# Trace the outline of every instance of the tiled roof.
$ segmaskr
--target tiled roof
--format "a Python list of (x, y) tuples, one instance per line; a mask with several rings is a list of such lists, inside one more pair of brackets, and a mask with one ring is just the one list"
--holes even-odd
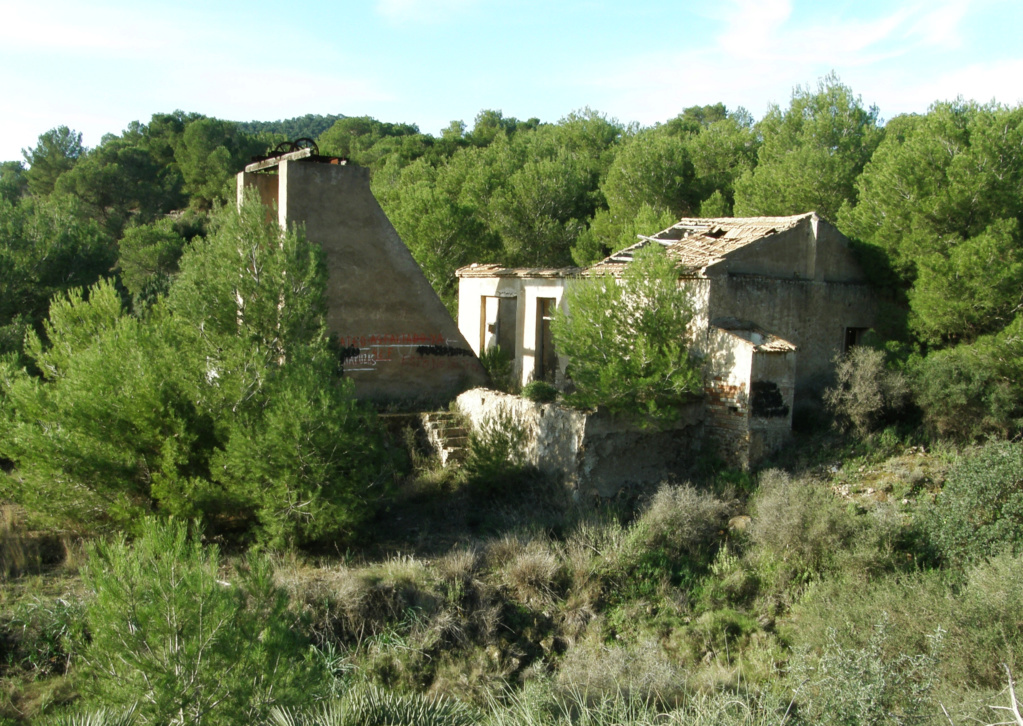
[(486, 264), (474, 263), (455, 270), (456, 277), (463, 278), (514, 277), (523, 278), (556, 278), (575, 277), (580, 275), (582, 271), (577, 267), (549, 268), (511, 268), (496, 264)]
[(774, 234), (792, 229), (813, 216), (813, 212), (805, 214), (783, 217), (716, 218), (685, 218), (668, 228), (650, 237), (641, 236), (639, 242), (612, 255), (588, 268), (586, 274), (619, 274), (626, 264), (631, 262), (636, 251), (649, 244), (657, 243), (663, 246), (671, 257), (696, 274), (735, 251)]

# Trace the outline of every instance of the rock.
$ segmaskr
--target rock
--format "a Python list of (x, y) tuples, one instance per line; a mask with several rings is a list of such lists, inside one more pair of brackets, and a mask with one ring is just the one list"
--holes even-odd
[(744, 532), (748, 530), (752, 523), (751, 517), (747, 515), (739, 515), (731, 518), (728, 522), (728, 529), (732, 532)]

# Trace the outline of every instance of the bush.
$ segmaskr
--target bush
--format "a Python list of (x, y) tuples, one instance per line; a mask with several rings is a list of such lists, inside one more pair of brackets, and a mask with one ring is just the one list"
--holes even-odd
[(914, 656), (903, 654), (894, 660), (886, 655), (884, 645), (887, 638), (887, 619), (883, 618), (875, 626), (870, 642), (863, 648), (842, 647), (832, 634), (831, 641), (818, 658), (804, 651), (795, 658), (790, 674), (801, 704), (801, 714), (807, 723), (841, 726), (897, 725), (927, 723), (931, 720), (928, 711), (935, 709), (929, 697), (936, 680), (936, 662), (941, 640), (939, 631), (932, 641), (931, 653)]
[(884, 352), (864, 346), (856, 346), (835, 361), (836, 385), (825, 390), (824, 401), (835, 417), (836, 423), (842, 430), (854, 430), (859, 436), (864, 437), (893, 416), (904, 406), (909, 392), (908, 382), (902, 374), (886, 367)]
[(630, 534), (629, 541), (637, 550), (662, 550), (673, 558), (687, 558), (705, 562), (712, 553), (718, 541), (720, 531), (728, 515), (728, 506), (709, 493), (697, 491), (692, 485), (674, 486), (662, 484), (640, 515)]
[(83, 642), (84, 614), (81, 601), (72, 594), (59, 597), (30, 597), (17, 602), (0, 620), (0, 648), (3, 652), (4, 666), (16, 668), (36, 676), (42, 676), (65, 673), (78, 653)]
[(1004, 349), (993, 355), (977, 347), (964, 345), (953, 349), (934, 352), (914, 365), (914, 391), (916, 400), (924, 414), (924, 424), (935, 434), (963, 441), (974, 441), (988, 434), (1006, 438), (1020, 429), (1023, 405), (1014, 372), (1008, 375), (999, 371), (998, 359), (1014, 354)]
[(512, 379), (513, 365), (513, 359), (500, 346), (496, 345), (480, 353), (480, 361), (490, 378), (492, 384), (500, 391), (508, 392), (513, 389), (515, 383)]
[(88, 604), (86, 620), (91, 639), (84, 655), (90, 700), (99, 706), (120, 707), (135, 702), (140, 723), (250, 724), (267, 715), (273, 705), (293, 705), (313, 698), (322, 686), (323, 676), (308, 657), (308, 646), (291, 631), (286, 596), (274, 586), (270, 562), (265, 557), (250, 557), (243, 569), (235, 572), (235, 582), (225, 580), (217, 547), (204, 547), (195, 537), (189, 539), (184, 522), (162, 523), (151, 519), (142, 524), (142, 535), (131, 545), (121, 538), (91, 546), (83, 580), (94, 594)]
[(525, 460), (523, 450), (526, 443), (526, 431), (509, 413), (503, 412), (485, 420), (478, 426), (473, 427), (469, 435), (467, 452), (463, 467), (470, 479), (486, 488), (497, 487), (522, 473), (525, 466)]
[(342, 699), (304, 710), (275, 708), (271, 715), (268, 726), (472, 726), (480, 722), (472, 710), (459, 702), (441, 697), (429, 697), (414, 693), (399, 693), (374, 687), (363, 687), (349, 693)]
[(522, 388), (522, 396), (533, 402), (542, 403), (550, 403), (556, 400), (558, 395), (558, 391), (556, 387), (545, 381), (532, 381)]
[(755, 548), (750, 554), (761, 571), (761, 579), (766, 582), (773, 582), (776, 588), (783, 589), (792, 583), (806, 583), (830, 567), (834, 557), (852, 538), (855, 531), (854, 522), (839, 500), (823, 484), (804, 478), (794, 479), (780, 470), (768, 470), (761, 475), (759, 488), (753, 500), (753, 521), (750, 535)]
[(1002, 550), (1020, 551), (1023, 541), (1023, 444), (992, 443), (985, 446), (953, 467), (928, 516), (927, 525), (931, 540), (946, 561), (955, 565), (961, 565), (969, 561), (991, 556)]

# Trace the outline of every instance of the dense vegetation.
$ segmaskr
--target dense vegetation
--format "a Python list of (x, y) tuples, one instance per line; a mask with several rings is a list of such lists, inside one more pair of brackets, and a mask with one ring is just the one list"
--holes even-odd
[[(91, 714), (91, 723), (945, 723), (987, 718), (1023, 646), (1023, 459), (1018, 439), (1023, 422), (1023, 108), (957, 101), (885, 122), (833, 76), (755, 121), (742, 108), (694, 107), (655, 127), (626, 126), (587, 108), (551, 124), (482, 110), (471, 128), (455, 121), (437, 138), (410, 125), (357, 117), (305, 117), (275, 124), (238, 124), (186, 113), (158, 114), (87, 150), (67, 126), (44, 132), (22, 162), (0, 163), (0, 645), (0, 724)], [(543, 266), (589, 263), (687, 215), (822, 213), (851, 237), (887, 308), (872, 342), (838, 365), (825, 420), (808, 420), (802, 444), (755, 477), (702, 460), (686, 481), (623, 494), (612, 502), (573, 502), (518, 459), (515, 426), (498, 424), (475, 435), (462, 468), (442, 471), (353, 400), (336, 348), (323, 331), (323, 269), (319, 251), (296, 232), (281, 233), (254, 203), (234, 209), (234, 173), (285, 136), (315, 135), (321, 151), (370, 167), (374, 192), (442, 298), (454, 300), (453, 269), (473, 261)], [(596, 283), (593, 305), (626, 317), (646, 355), (627, 362), (587, 340), (597, 322), (578, 332), (580, 349), (616, 359), (617, 369), (580, 371), (577, 400), (586, 403), (588, 381), (618, 396), (620, 410), (670, 418), (672, 400), (692, 387), (694, 370), (677, 340), (620, 299), (609, 306)], [(689, 313), (672, 304), (681, 331)], [(624, 378), (650, 385), (621, 389)]]

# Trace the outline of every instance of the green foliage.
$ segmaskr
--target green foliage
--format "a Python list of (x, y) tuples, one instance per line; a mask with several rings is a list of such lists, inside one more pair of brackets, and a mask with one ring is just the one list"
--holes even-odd
[(118, 266), (122, 282), (127, 290), (137, 299), (144, 298), (154, 299), (156, 295), (165, 293), (169, 287), (171, 277), (177, 270), (177, 265), (186, 243), (171, 221), (164, 220), (154, 224), (129, 228), (119, 243)]
[(612, 213), (630, 217), (635, 215), (645, 203), (659, 212), (668, 211), (675, 217), (690, 216), (696, 212), (699, 204), (698, 191), (695, 186), (695, 170), (687, 147), (683, 139), (652, 130), (640, 133), (624, 144), (615, 157), (602, 188)]
[(16, 669), (36, 677), (65, 673), (83, 645), (84, 611), (82, 602), (74, 595), (66, 594), (58, 597), (34, 596), (19, 600), (0, 619), (0, 641), (3, 645), (3, 662), (0, 667)]
[(103, 709), (73, 714), (64, 714), (41, 721), (48, 726), (134, 726), (137, 722), (134, 706), (128, 708), (116, 709)]
[(145, 512), (201, 518), (213, 525), (257, 533), (265, 542), (307, 541), (349, 533), (367, 511), (382, 461), (377, 426), (351, 397), (351, 384), (341, 377), (336, 356), (323, 331), (324, 281), (320, 249), (294, 233), (282, 234), (253, 200), (239, 212), (229, 208), (221, 214), (214, 234), (188, 248), (166, 304), (156, 305), (144, 319), (128, 316), (110, 282), (93, 287), (87, 301), (80, 290), (54, 302), (45, 328), (49, 345), (30, 335), (28, 353), (45, 378), (32, 378), (8, 361), (0, 375), (0, 389), (8, 399), (0, 414), (0, 453), (16, 463), (16, 475), (10, 478), (11, 497), (34, 510), (78, 526), (131, 528)]
[(15, 203), (28, 192), (28, 180), (26, 168), (23, 163), (16, 161), (0, 162), (0, 199)]
[(941, 649), (942, 631), (938, 630), (932, 639), (932, 647), (929, 653), (913, 656), (904, 654), (892, 660), (884, 651), (888, 628), (887, 619), (882, 619), (876, 624), (869, 642), (864, 648), (851, 648), (840, 645), (831, 630), (831, 639), (823, 653), (816, 658), (805, 652), (796, 656), (790, 676), (798, 691), (796, 696), (801, 706), (801, 715), (809, 723), (842, 726), (897, 725), (931, 723), (933, 711), (936, 707), (929, 696), (936, 682), (936, 665)]
[(85, 151), (81, 143), (82, 133), (74, 131), (65, 126), (59, 126), (39, 136), (37, 146), (23, 150), (23, 154), (29, 165), (27, 176), (29, 189), (34, 196), (45, 196), (52, 192), (59, 177), (72, 168)]
[(569, 375), (577, 389), (566, 399), (575, 405), (604, 407), (610, 412), (668, 423), (678, 418), (679, 405), (701, 389), (701, 373), (687, 350), (692, 307), (687, 291), (679, 283), (679, 269), (658, 245), (647, 245), (638, 251), (619, 279), (604, 277), (573, 281), (566, 292), (566, 311), (557, 313), (552, 326), (557, 350), (570, 358)]
[(756, 126), (762, 140), (756, 168), (747, 172), (735, 182), (735, 211), (737, 215), (786, 215), (803, 213), (814, 210), (827, 219), (836, 220), (843, 204), (856, 202), (856, 181), (884, 136), (876, 107), (864, 108), (861, 100), (834, 75), (830, 74), (819, 81), (815, 92), (808, 88), (796, 87), (787, 111), (774, 106)]
[(858, 436), (865, 437), (903, 408), (909, 392), (909, 383), (901, 372), (886, 367), (884, 352), (864, 346), (856, 346), (836, 360), (835, 371), (836, 382), (834, 386), (827, 389), (824, 394), (824, 402), (836, 418), (836, 424), (844, 430), (854, 430)]
[(808, 478), (793, 478), (778, 470), (769, 470), (761, 475), (758, 490), (753, 500), (753, 527), (749, 536), (756, 547), (753, 557), (762, 580), (768, 587), (780, 593), (791, 587), (798, 587), (818, 577), (834, 565), (836, 556), (851, 542), (855, 532), (855, 524), (838, 499), (823, 485)]
[(928, 343), (942, 345), (969, 341), (1004, 328), (1016, 315), (1023, 278), (1019, 223), (1023, 210), (1018, 192), (1023, 176), (1023, 154), (1019, 154), (1019, 140), (1023, 131), (1023, 110), (958, 101), (934, 104), (926, 115), (901, 117), (890, 121), (887, 136), (857, 182), (859, 204), (843, 211), (838, 222), (849, 235), (887, 251), (908, 292), (913, 332)]
[(514, 388), (514, 382), (512, 378), (514, 360), (498, 345), (494, 345), (481, 353), (479, 357), (480, 361), (490, 378), (492, 384), (499, 390), (509, 392)]
[(1003, 550), (1018, 552), (1023, 544), (1023, 443), (990, 443), (957, 464), (949, 473), (928, 520), (929, 537), (949, 564), (960, 566), (970, 561), (991, 556)]
[(559, 393), (556, 387), (545, 381), (532, 381), (523, 387), (522, 392), (522, 396), (527, 399), (537, 403), (551, 403), (556, 401)]
[(525, 467), (524, 449), (526, 442), (526, 430), (508, 413), (502, 412), (472, 427), (469, 436), (467, 453), (463, 468), (470, 480), (487, 489), (495, 489), (520, 475)]
[(1023, 361), (1018, 352), (1023, 343), (1017, 332), (1023, 328), (1023, 317), (997, 335), (985, 337), (973, 344), (961, 344), (953, 348), (934, 351), (925, 357), (912, 360), (914, 397), (924, 414), (924, 423), (931, 432), (940, 436), (962, 441), (972, 441), (993, 435), (1007, 438), (1023, 427), (1023, 392), (1020, 374)]
[(23, 198), (15, 204), (0, 200), (0, 354), (11, 351), (21, 351), (24, 337), (29, 330), (37, 327), (45, 316), (51, 297), (78, 286), (90, 285), (109, 270), (115, 257), (115, 252), (108, 238), (96, 222), (87, 218), (77, 201), (68, 198), (50, 199)]
[(193, 205), (206, 210), (214, 204), (232, 198), (233, 184), (236, 174), (249, 160), (251, 156), (265, 150), (265, 144), (240, 132), (235, 123), (209, 118), (198, 118), (189, 122), (173, 143), (174, 159), (184, 179), (184, 189), (190, 195)]
[(252, 556), (226, 579), (216, 546), (204, 547), (197, 537), (189, 537), (184, 522), (144, 521), (140, 536), (131, 546), (122, 538), (99, 542), (89, 548), (89, 558), (83, 574), (86, 584), (94, 594), (87, 607), (87, 622), (91, 639), (83, 657), (88, 674), (89, 703), (110, 708), (136, 702), (138, 723), (250, 724), (267, 715), (274, 706), (293, 706), (315, 696), (323, 681), (308, 655), (308, 647), (292, 630), (286, 596), (274, 585), (271, 565), (265, 557)]
[(255, 136), (263, 134), (276, 134), (290, 140), (306, 137), (315, 139), (333, 126), (336, 122), (345, 118), (343, 115), (330, 115), (306, 114), (299, 117), (288, 119), (272, 121), (253, 121), (236, 123), (239, 130), (247, 134)]
[(176, 169), (166, 167), (150, 150), (150, 139), (140, 130), (130, 129), (121, 137), (106, 136), (101, 145), (82, 156), (71, 170), (61, 175), (54, 187), (54, 193), (75, 195), (93, 219), (99, 220), (112, 236), (117, 237), (126, 224), (132, 221), (137, 224), (147, 223), (183, 204), (182, 179)]
[(659, 211), (645, 201), (634, 214), (615, 214), (611, 210), (599, 209), (595, 214), (588, 229), (580, 235), (572, 252), (574, 261), (579, 265), (587, 265), (600, 260), (614, 252), (636, 243), (637, 236), (642, 234), (649, 236), (672, 225), (679, 220), (669, 209)]
[(373, 149), (385, 138), (407, 137), (419, 135), (419, 129), (413, 124), (398, 124), (381, 122), (366, 116), (361, 117), (343, 117), (338, 119), (327, 129), (318, 135), (318, 145), (322, 154), (331, 154), (347, 158), (360, 165), (371, 165), (380, 154), (380, 149)]

